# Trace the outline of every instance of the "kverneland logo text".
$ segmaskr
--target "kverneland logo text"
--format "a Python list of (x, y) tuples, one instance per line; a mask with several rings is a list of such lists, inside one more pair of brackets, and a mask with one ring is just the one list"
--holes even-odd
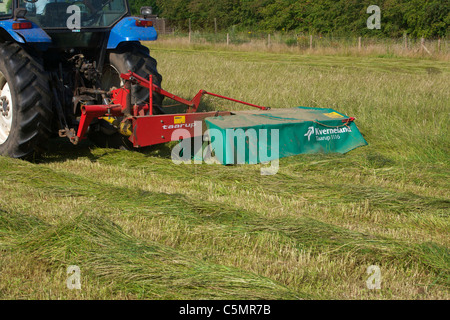
[[(340, 135), (339, 134), (352, 132), (350, 128), (351, 127), (346, 126), (337, 128), (331, 128), (321, 129), (315, 128), (311, 126), (310, 128), (309, 126), (307, 133), (303, 135), (308, 137), (308, 141), (310, 141), (311, 137), (311, 135), (315, 134), (316, 138), (317, 141), (323, 140), (340, 139)], [(328, 136), (326, 137), (319, 137), (321, 136)]]

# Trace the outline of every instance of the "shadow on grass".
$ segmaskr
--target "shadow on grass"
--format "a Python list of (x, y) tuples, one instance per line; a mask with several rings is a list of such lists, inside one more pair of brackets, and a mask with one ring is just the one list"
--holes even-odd
[(69, 160), (86, 159), (90, 160), (91, 162), (95, 162), (104, 157), (109, 155), (127, 152), (135, 152), (143, 155), (146, 157), (155, 157), (167, 159), (171, 159), (172, 145), (174, 142), (127, 150), (107, 148), (99, 148), (94, 143), (87, 139), (82, 141), (77, 145), (74, 145), (65, 138), (57, 138), (49, 140), (49, 149), (45, 154), (33, 160), (34, 163), (45, 163), (64, 162)]
[[(40, 163), (63, 162), (69, 160), (75, 160), (81, 158), (86, 158), (93, 162), (94, 162), (106, 155), (125, 151), (126, 150), (100, 148), (105, 151), (101, 154), (91, 152), (98, 148), (95, 144), (88, 139), (81, 140), (78, 145), (74, 145), (65, 138), (54, 138), (49, 141), (49, 149), (45, 155), (34, 160), (35, 163)], [(168, 142), (170, 143), (161, 144), (145, 147), (128, 150), (130, 152), (138, 152), (148, 157), (157, 157), (166, 159), (170, 159), (173, 145), (175, 142)], [(177, 103), (169, 99), (165, 99), (164, 103), (166, 114), (170, 114), (185, 113), (187, 107), (183, 105), (173, 105)], [(198, 112), (207, 112), (216, 111), (209, 102), (202, 101), (199, 106)]]
[(86, 158), (94, 162), (98, 160), (99, 156), (93, 154), (91, 149), (95, 148), (92, 142), (87, 139), (80, 141), (79, 145), (74, 145), (66, 138), (54, 138), (49, 140), (48, 147), (48, 151), (41, 157), (35, 160), (39, 163), (64, 162), (68, 160), (75, 160), (79, 158)]

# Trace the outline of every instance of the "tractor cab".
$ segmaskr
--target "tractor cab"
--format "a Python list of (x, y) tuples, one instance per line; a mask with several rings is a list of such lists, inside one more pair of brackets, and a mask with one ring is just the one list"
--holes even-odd
[(111, 26), (129, 13), (126, 0), (19, 0), (18, 7), (27, 9), (26, 18), (32, 21), (44, 29), (75, 29), (72, 27), (78, 20), (80, 28), (106, 28)]
[(104, 51), (102, 44), (107, 41), (107, 49), (116, 49), (121, 42), (142, 41), (153, 41), (157, 39), (157, 32), (152, 26), (152, 22), (146, 19), (146, 13), (141, 13), (145, 18), (132, 17), (128, 0), (3, 0), (0, 4), (0, 42), (12, 40), (32, 46), (39, 46), (38, 51), (44, 51), (49, 48), (64, 50), (75, 48), (92, 49), (99, 48)]
[[(86, 48), (96, 48), (109, 37), (111, 31), (118, 22), (131, 14), (127, 0), (10, 0), (6, 3), (0, 3), (0, 27), (4, 24), (5, 28), (16, 41), (16, 34), (25, 42), (40, 46), (40, 50), (50, 47), (55, 49), (69, 49), (73, 47)], [(9, 30), (7, 21), (26, 22), (21, 24), (13, 25), (13, 30)], [(153, 39), (136, 39), (140, 40), (155, 40)]]

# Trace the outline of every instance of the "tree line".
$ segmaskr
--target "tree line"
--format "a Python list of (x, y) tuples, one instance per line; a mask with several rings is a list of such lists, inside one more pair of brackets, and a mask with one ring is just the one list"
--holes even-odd
[[(450, 15), (450, 0), (130, 0), (133, 11), (138, 14), (140, 7), (145, 5), (152, 6), (156, 14), (169, 20), (172, 25), (182, 30), (187, 30), (190, 18), (192, 30), (213, 31), (215, 18), (219, 30), (228, 30), (232, 28), (239, 31), (260, 31), (269, 32), (280, 31), (345, 36), (349, 35), (388, 37), (400, 37), (406, 32), (409, 36), (430, 38), (437, 37), (445, 37), (449, 35)], [(371, 30), (367, 28), (367, 20), (371, 14), (366, 12), (369, 5), (378, 5), (381, 10), (381, 30)]]

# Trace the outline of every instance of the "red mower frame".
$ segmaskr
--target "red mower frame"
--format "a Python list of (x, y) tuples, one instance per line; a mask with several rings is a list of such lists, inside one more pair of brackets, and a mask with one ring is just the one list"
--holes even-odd
[[(173, 132), (178, 129), (185, 129), (189, 131), (191, 138), (203, 134), (202, 130), (194, 130), (195, 125), (195, 121), (201, 121), (206, 118), (217, 116), (227, 116), (233, 114), (227, 111), (207, 112), (197, 112), (201, 99), (205, 95), (209, 95), (246, 105), (263, 110), (269, 110), (270, 108), (249, 103), (202, 90), (199, 91), (192, 100), (188, 101), (165, 90), (153, 84), (151, 74), (148, 80), (130, 71), (129, 73), (121, 74), (121, 78), (125, 80), (125, 84), (122, 88), (111, 90), (110, 95), (112, 103), (108, 105), (83, 105), (81, 108), (81, 116), (76, 136), (73, 131), (66, 130), (64, 136), (68, 137), (72, 143), (77, 144), (80, 140), (84, 139), (89, 126), (95, 118), (112, 117), (123, 117), (121, 123), (127, 124), (129, 128), (129, 139), (133, 144), (134, 147), (142, 147), (179, 140), (179, 136), (172, 139)], [(154, 92), (158, 93), (164, 96), (188, 107), (185, 113), (154, 115), (152, 97)], [(149, 104), (131, 105), (131, 85), (138, 85), (149, 89)]]

